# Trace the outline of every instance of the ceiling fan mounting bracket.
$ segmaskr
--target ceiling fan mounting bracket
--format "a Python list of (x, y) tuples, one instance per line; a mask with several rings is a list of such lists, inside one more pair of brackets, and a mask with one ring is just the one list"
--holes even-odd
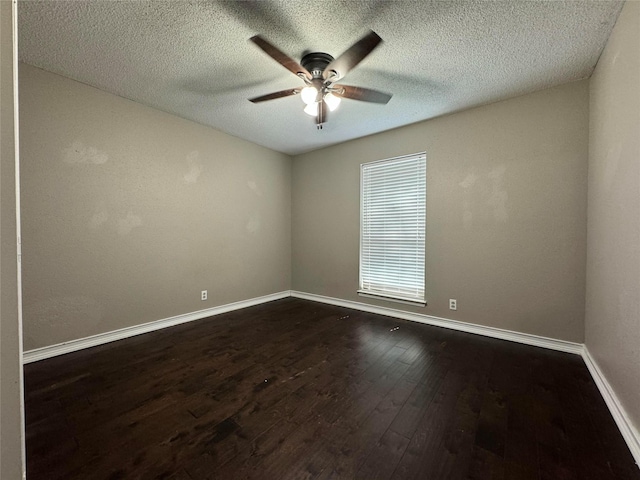
[(332, 56), (326, 53), (320, 52), (312, 52), (303, 56), (301, 60), (300, 64), (309, 71), (314, 79), (318, 78), (322, 78), (322, 74), (327, 66), (335, 59)]

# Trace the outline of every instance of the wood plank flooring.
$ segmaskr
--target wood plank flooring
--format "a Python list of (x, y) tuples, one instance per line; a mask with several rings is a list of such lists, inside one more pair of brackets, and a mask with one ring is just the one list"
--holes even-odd
[(640, 473), (580, 357), (312, 302), (289, 298), (30, 364), (25, 366), (28, 479), (167, 479), (178, 480), (235, 479), (390, 479), (473, 479), (534, 480), (569, 479), (640, 479)]

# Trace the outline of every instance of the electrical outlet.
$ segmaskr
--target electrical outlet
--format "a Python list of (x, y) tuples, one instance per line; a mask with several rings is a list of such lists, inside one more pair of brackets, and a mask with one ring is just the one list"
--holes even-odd
[(207, 290), (202, 290), (201, 293), (201, 300), (203, 301), (207, 300), (208, 296), (208, 294)]
[(455, 299), (449, 299), (449, 306), (450, 310), (457, 310), (457, 300)]

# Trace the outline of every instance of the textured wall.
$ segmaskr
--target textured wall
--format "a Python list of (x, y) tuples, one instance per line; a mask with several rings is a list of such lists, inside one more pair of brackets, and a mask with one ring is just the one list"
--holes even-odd
[(18, 314), (17, 305), (16, 244), (15, 161), (14, 136), (13, 73), (12, 9), (11, 2), (0, 0), (0, 131), (0, 194), (1, 198), (0, 225), (0, 416), (0, 479), (21, 479), (21, 449), (20, 368)]
[(586, 345), (615, 391), (636, 428), (640, 429), (640, 2), (628, 2), (623, 9), (605, 50), (600, 59), (590, 83), (590, 132), (589, 155), (587, 287), (586, 304)]
[[(197, 124), (140, 105), (28, 65), (20, 65), (21, 143), (23, 210), (24, 340), (26, 350), (289, 289), (291, 249), (290, 221), (291, 207), (291, 158)], [(200, 301), (200, 290), (209, 291), (209, 301)]]
[[(586, 234), (586, 195), (588, 128), (588, 82), (581, 81), (364, 138), (293, 158), (293, 286), (295, 290), (387, 306), (474, 323), (573, 341), (583, 342)], [(426, 308), (410, 307), (358, 297), (359, 203), (359, 167), (360, 163), (426, 150), (427, 157)], [(458, 299), (458, 311), (448, 310), (448, 298)]]

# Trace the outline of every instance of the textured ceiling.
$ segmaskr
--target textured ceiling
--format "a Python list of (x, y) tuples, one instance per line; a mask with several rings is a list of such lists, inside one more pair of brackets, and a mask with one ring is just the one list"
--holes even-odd
[[(606, 42), (622, 5), (621, 1), (424, 1), (289, 0), (275, 1), (102, 1), (96, 0), (52, 1), (19, 1), (19, 48), (22, 61), (191, 120), (285, 153), (299, 153), (589, 76)], [(302, 81), (276, 63), (248, 39), (259, 33), (298, 61), (305, 51), (322, 51), (338, 56), (371, 28), (385, 41), (340, 83), (367, 87), (394, 94), (387, 106), (345, 99), (322, 130), (316, 131), (313, 118), (305, 115), (300, 97), (290, 97), (257, 104), (249, 103), (248, 98), (303, 85)]]

